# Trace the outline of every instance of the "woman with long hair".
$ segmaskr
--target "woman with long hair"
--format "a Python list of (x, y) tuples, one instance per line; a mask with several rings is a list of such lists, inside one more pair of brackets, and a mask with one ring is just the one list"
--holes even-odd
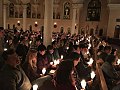
[(37, 64), (36, 66), (37, 60), (37, 51), (33, 49), (30, 49), (27, 54), (25, 63), (23, 64), (23, 68), (26, 74), (30, 80), (31, 82), (40, 77), (39, 73), (38, 75), (37, 72)]
[(59, 65), (55, 73), (54, 80), (54, 84), (57, 90), (76, 90), (75, 85), (75, 81), (72, 74), (74, 66), (74, 65), (73, 61), (67, 60), (66, 61), (62, 61)]

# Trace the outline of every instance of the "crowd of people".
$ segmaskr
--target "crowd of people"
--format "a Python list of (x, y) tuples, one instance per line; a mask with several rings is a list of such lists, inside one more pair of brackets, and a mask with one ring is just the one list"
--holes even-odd
[[(85, 35), (76, 34), (72, 35), (69, 33), (62, 33), (56, 32), (52, 33), (52, 40), (50, 45), (46, 46), (45, 46), (43, 42), (44, 38), (42, 33), (41, 32), (25, 31), (20, 30), (20, 31), (16, 30), (12, 31), (6, 30), (2, 30), (2, 43), (4, 50), (2, 54), (1, 53), (0, 68), (0, 80), (0, 88), (3, 90), (28, 90), (32, 89), (32, 82), (33, 82), (39, 78), (43, 77), (43, 74), (46, 75), (50, 75), (52, 78), (51, 82), (54, 87), (55, 90), (79, 90), (83, 89), (87, 90), (91, 90), (90, 86), (89, 81), (91, 81), (91, 72), (96, 70), (94, 62), (95, 63), (101, 63), (103, 72), (104, 72), (105, 76), (105, 77), (109, 77), (106, 80), (107, 84), (109, 86), (107, 87), (112, 86), (113, 90), (118, 90), (120, 89), (119, 84), (120, 77), (119, 69), (119, 65), (114, 64), (117, 62), (117, 58), (116, 49), (113, 49), (108, 43), (101, 39), (93, 35), (92, 36), (84, 34)], [(107, 81), (107, 80), (112, 79), (111, 82), (117, 80), (115, 87), (109, 84), (112, 84), (108, 82)], [(82, 79), (86, 81), (86, 87), (83, 88), (81, 84)], [(51, 70), (55, 70), (55, 73), (51, 75), (50, 72)], [(97, 53), (97, 58), (93, 58), (95, 57), (95, 50)], [(43, 69), (47, 70), (43, 73)], [(113, 77), (115, 73), (116, 77)], [(98, 48), (97, 50), (94, 48)], [(95, 90), (97, 89), (92, 88)], [(92, 60), (95, 59), (97, 60)]]

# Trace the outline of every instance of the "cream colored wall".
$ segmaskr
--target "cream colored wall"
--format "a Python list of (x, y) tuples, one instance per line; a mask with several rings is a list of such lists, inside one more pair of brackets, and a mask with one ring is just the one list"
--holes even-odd
[[(117, 25), (116, 19), (120, 19), (120, 4), (114, 4), (116, 5), (112, 4), (109, 4), (110, 11), (109, 16), (109, 21), (107, 35), (110, 37), (114, 37), (115, 26)], [(119, 25), (120, 25), (120, 24), (119, 23)]]
[(101, 27), (104, 31), (104, 33), (102, 34), (106, 35), (108, 22), (108, 17), (109, 13), (107, 5), (107, 0), (101, 0), (101, 6), (102, 4), (101, 9), (101, 16), (100, 21), (86, 21), (87, 13), (87, 8), (88, 4), (90, 1), (91, 0), (86, 0), (88, 1), (84, 2), (83, 9), (82, 8), (80, 15), (81, 13), (80, 18), (80, 28), (78, 29), (84, 29), (86, 33), (86, 29), (89, 29), (90, 31), (91, 28), (96, 29), (97, 24), (98, 26), (98, 28), (101, 29)]
[[(71, 28), (72, 22), (71, 20), (65, 20), (61, 19), (63, 20), (56, 19), (54, 20), (53, 21), (53, 25), (54, 27), (54, 22), (58, 23), (57, 24), (57, 28), (53, 28), (54, 33), (55, 32), (59, 32), (61, 27), (65, 28), (64, 29), (64, 32), (67, 32), (68, 28)], [(41, 26), (44, 26), (44, 19), (27, 19), (26, 24), (27, 22), (27, 28), (29, 31), (29, 26), (32, 25), (32, 29), (35, 31), (40, 30)], [(10, 24), (10, 27), (12, 30), (14, 23), (15, 25), (18, 29), (20, 29), (24, 26), (22, 25), (23, 19), (21, 18), (16, 18), (18, 19), (13, 18), (9, 18), (8, 20), (7, 18), (7, 25)], [(36, 27), (34, 26), (36, 21), (38, 22), (38, 26)], [(17, 21), (19, 20), (20, 22), (20, 26), (17, 25)]]
[(3, 0), (0, 0), (0, 12), (1, 10), (0, 17), (0, 27), (3, 27), (3, 7), (2, 3), (3, 5)]

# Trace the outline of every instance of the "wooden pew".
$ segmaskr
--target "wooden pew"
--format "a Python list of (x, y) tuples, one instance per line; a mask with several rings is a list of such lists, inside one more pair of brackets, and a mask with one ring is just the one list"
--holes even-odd
[(96, 63), (96, 72), (98, 80), (98, 83), (101, 83), (99, 84), (100, 86), (100, 90), (108, 90), (104, 76), (101, 68), (99, 63)]

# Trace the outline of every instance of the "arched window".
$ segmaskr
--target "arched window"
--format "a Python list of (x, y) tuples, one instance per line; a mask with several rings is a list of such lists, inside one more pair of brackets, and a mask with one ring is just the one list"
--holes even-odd
[(27, 5), (27, 18), (31, 18), (31, 4), (29, 2)]
[(70, 19), (70, 3), (68, 2), (67, 1), (64, 5), (64, 17), (62, 18), (66, 19)]
[(101, 2), (98, 0), (91, 0), (88, 5), (87, 12), (87, 16), (86, 20), (89, 21), (100, 21), (100, 17), (101, 9)]
[(9, 8), (9, 17), (12, 17), (13, 19), (14, 15), (14, 4), (12, 3), (10, 3)]

